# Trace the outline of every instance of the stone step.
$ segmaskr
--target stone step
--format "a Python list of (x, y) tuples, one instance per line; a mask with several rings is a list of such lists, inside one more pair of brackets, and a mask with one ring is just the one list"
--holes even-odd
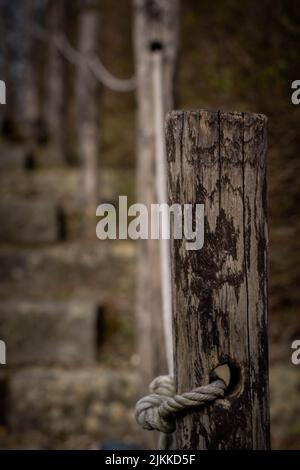
[(47, 200), (23, 200), (5, 200), (0, 202), (0, 241), (5, 241), (11, 243), (52, 243), (58, 240), (60, 236), (59, 212), (56, 204)]
[(17, 169), (9, 171), (0, 171), (0, 193), (1, 199), (7, 198), (20, 197), (24, 198), (39, 197), (51, 196), (52, 199), (59, 202), (67, 198), (72, 198), (78, 189), (79, 180), (78, 175), (78, 170), (74, 169), (60, 168), (55, 169), (37, 170), (30, 171)]
[(31, 151), (23, 145), (11, 144), (6, 144), (2, 142), (0, 145), (0, 170), (25, 169), (28, 165), (30, 161), (31, 155)]
[[(23, 436), (23, 446), (30, 445), (46, 448), (50, 445), (54, 448), (66, 448), (65, 443), (71, 435), (87, 442), (95, 440), (99, 442), (110, 439), (140, 443), (145, 443), (147, 437), (136, 424), (134, 418), (134, 408), (138, 379), (135, 373), (126, 369), (110, 369), (97, 366), (77, 370), (57, 368), (30, 368), (6, 374), (3, 367), (0, 371), (1, 388), (5, 391), (6, 406), (0, 409), (6, 416), (0, 416), (2, 423), (6, 423), (12, 435)], [(300, 413), (299, 396), (300, 376), (296, 367), (279, 362), (270, 366), (271, 413), (273, 449), (277, 449), (282, 440), (290, 439), (297, 441), (299, 435), (298, 428), (294, 426), (295, 418)], [(289, 398), (289, 406), (287, 407), (287, 393)]]
[[(0, 195), (1, 199), (5, 198), (20, 197), (41, 197), (50, 196), (52, 200), (59, 202), (62, 204), (70, 202), (78, 199), (80, 195), (81, 181), (79, 168), (56, 168), (54, 169), (41, 169), (30, 171), (15, 169), (11, 171), (0, 172)], [(134, 172), (128, 169), (118, 170), (107, 168), (102, 168), (99, 171), (99, 204), (103, 202), (109, 202), (117, 204), (119, 195), (128, 195), (130, 203), (134, 202), (134, 192), (135, 188), (134, 179)]]
[(63, 440), (71, 435), (89, 436), (97, 441), (106, 440), (137, 441), (141, 433), (134, 419), (134, 406), (136, 399), (136, 376), (128, 370), (112, 370), (99, 367), (72, 370), (32, 368), (13, 373), (9, 380), (7, 390), (9, 406), (7, 410), (7, 422), (12, 433), (29, 435), (33, 432), (46, 437), (52, 444), (57, 438), (57, 445), (61, 446)]
[(97, 305), (87, 302), (64, 302), (42, 301), (38, 302), (20, 301), (0, 302), (0, 337), (6, 343), (7, 366), (12, 367), (24, 365), (59, 365), (68, 366), (92, 364), (96, 360), (97, 318)]
[(272, 449), (282, 448), (282, 443), (289, 442), (295, 442), (295, 448), (299, 448), (300, 441), (299, 426), (300, 406), (299, 394), (300, 386), (300, 379), (299, 366), (295, 366), (290, 362), (284, 361), (271, 364), (270, 371), (270, 392), (271, 414), (271, 423)]
[[(40, 242), (39, 238), (35, 239), (37, 221), (42, 217), (43, 224), (47, 224), (47, 211), (43, 209), (44, 200), (48, 201), (49, 206), (54, 204), (59, 215), (59, 235), (68, 240), (76, 240), (84, 238), (93, 238), (97, 221), (93, 212), (88, 218), (81, 199), (81, 176), (78, 169), (69, 169), (57, 168), (52, 169), (33, 171), (20, 171), (0, 172), (0, 214), (6, 222), (1, 224), (0, 235), (0, 241), (6, 240), (12, 242), (36, 242)], [(128, 204), (134, 202), (134, 192), (133, 173), (128, 170), (116, 172), (110, 169), (103, 169), (99, 174), (99, 190), (98, 199), (99, 203), (109, 202), (117, 207), (119, 195), (128, 195)], [(22, 230), (17, 230), (20, 224), (26, 227), (26, 234), (24, 235)], [(42, 207), (42, 215), (36, 212)]]
[(131, 241), (108, 240), (104, 241), (98, 240), (92, 243), (62, 243), (46, 246), (41, 246), (37, 249), (27, 248), (18, 249), (8, 246), (0, 246), (0, 295), (2, 299), (29, 299), (42, 300), (53, 299), (62, 300), (72, 298), (80, 300), (91, 300), (97, 302), (110, 302), (116, 299), (121, 303), (123, 298), (130, 302), (134, 292), (135, 270), (135, 255), (137, 244)]

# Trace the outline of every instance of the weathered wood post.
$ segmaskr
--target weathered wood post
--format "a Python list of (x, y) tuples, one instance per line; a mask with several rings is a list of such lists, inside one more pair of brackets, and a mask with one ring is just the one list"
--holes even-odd
[[(158, 201), (155, 185), (155, 135), (153, 79), (153, 56), (155, 47), (161, 47), (163, 58), (163, 93), (164, 101), (162, 105), (165, 111), (174, 108), (174, 86), (178, 47), (179, 13), (179, 0), (166, 1), (156, 0), (134, 0), (134, 40), (137, 83), (137, 102), (138, 106), (137, 117), (137, 200), (147, 206)], [(167, 373), (167, 364), (163, 329), (162, 310), (160, 264), (159, 258), (160, 254), (159, 240), (149, 240), (140, 240), (138, 263), (138, 285), (136, 314), (138, 334), (138, 350), (140, 358), (140, 393), (146, 393), (150, 382), (158, 375)]]
[(175, 111), (168, 114), (166, 124), (167, 151), (169, 166), (169, 203), (204, 204), (204, 244), (202, 249), (186, 251), (185, 240), (172, 240), (171, 246), (173, 301), (173, 320), (176, 388), (179, 393), (190, 390), (197, 386), (209, 383), (211, 371), (219, 365), (227, 363), (231, 371), (231, 382), (225, 399), (219, 400), (204, 410), (194, 410), (178, 417), (177, 428), (177, 449), (267, 449), (269, 445), (268, 367), (267, 330), (267, 231), (266, 176), (267, 119), (264, 115), (199, 110), (201, 111)]
[(5, 114), (5, 107), (1, 106), (6, 100), (6, 87), (5, 83), (6, 79), (6, 65), (5, 42), (5, 24), (4, 17), (5, 11), (2, 5), (0, 20), (0, 85), (1, 89), (0, 90), (0, 136), (2, 133), (2, 128), (4, 120)]
[[(81, 177), (83, 202), (87, 218), (86, 223), (89, 232), (90, 227), (90, 219), (94, 214), (97, 203), (98, 177), (99, 137), (99, 118), (97, 97), (99, 99), (99, 85), (95, 77), (85, 62), (77, 68), (76, 83), (77, 125), (79, 154), (82, 168)], [(97, 1), (93, 0), (80, 0), (79, 21), (78, 50), (87, 59), (97, 56), (99, 49), (100, 15)]]

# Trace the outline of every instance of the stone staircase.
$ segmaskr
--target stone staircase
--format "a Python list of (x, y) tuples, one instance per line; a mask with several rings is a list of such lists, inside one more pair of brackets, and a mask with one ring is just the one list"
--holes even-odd
[[(83, 215), (78, 202), (80, 175), (78, 168), (54, 167), (33, 163), (31, 151), (20, 146), (1, 143), (0, 150), (0, 337), (7, 344), (7, 366), (0, 366), (0, 448), (85, 448), (108, 439), (138, 442), (139, 431), (134, 423), (132, 410), (135, 398), (136, 380), (132, 365), (136, 359), (133, 352), (134, 323), (133, 318), (135, 244), (129, 241), (100, 241), (94, 236), (86, 239), (82, 230)], [(132, 199), (133, 177), (131, 172), (102, 169), (99, 178), (99, 202), (117, 203), (119, 195), (126, 194)]]

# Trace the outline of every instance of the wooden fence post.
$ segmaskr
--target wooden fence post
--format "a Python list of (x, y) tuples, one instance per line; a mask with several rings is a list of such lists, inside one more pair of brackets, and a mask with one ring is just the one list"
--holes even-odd
[[(134, 41), (137, 84), (137, 200), (146, 205), (150, 210), (150, 204), (158, 202), (155, 185), (155, 133), (153, 83), (153, 52), (150, 47), (155, 43), (159, 43), (163, 50), (163, 91), (164, 101), (163, 106), (165, 111), (174, 108), (174, 87), (178, 45), (179, 13), (179, 0), (168, 2), (157, 0), (134, 0)], [(167, 367), (163, 328), (162, 312), (159, 240), (149, 240), (139, 241), (136, 320), (137, 318), (138, 342), (137, 346), (140, 358), (140, 394), (147, 393), (149, 384), (157, 375), (167, 373)]]
[(173, 111), (167, 115), (166, 132), (169, 173), (169, 203), (192, 204), (204, 204), (204, 244), (202, 249), (186, 251), (185, 240), (171, 240), (173, 304), (173, 326), (175, 357), (175, 375), (177, 391), (181, 393), (209, 382), (212, 370), (221, 364), (227, 363), (231, 371), (231, 382), (225, 399), (220, 400), (203, 410), (193, 410), (177, 417), (177, 449), (269, 449), (268, 359), (266, 318), (267, 314), (267, 219), (266, 196), (266, 159), (267, 119), (264, 115), (199, 110), (201, 111)]
[[(86, 218), (85, 222), (87, 231), (89, 234), (91, 226), (91, 217), (94, 217), (95, 209), (97, 205), (98, 175), (99, 139), (99, 111), (98, 113), (99, 84), (87, 66), (84, 64), (77, 68), (76, 83), (77, 123), (78, 143), (79, 155), (81, 163), (81, 172), (82, 196)], [(79, 13), (78, 50), (81, 54), (87, 58), (98, 55), (99, 46), (100, 16), (97, 1), (93, 0), (81, 0), (79, 4), (80, 8)]]

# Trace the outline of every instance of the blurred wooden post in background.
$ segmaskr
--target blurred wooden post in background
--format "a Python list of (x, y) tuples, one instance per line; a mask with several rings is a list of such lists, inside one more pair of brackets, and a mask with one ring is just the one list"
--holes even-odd
[(46, 11), (46, 24), (48, 32), (50, 33), (48, 47), (48, 58), (46, 66), (45, 83), (46, 92), (44, 109), (44, 113), (47, 135), (50, 142), (51, 160), (59, 162), (64, 160), (65, 147), (64, 144), (64, 113), (65, 99), (64, 95), (66, 91), (65, 86), (65, 72), (64, 59), (55, 42), (57, 35), (64, 32), (65, 21), (65, 1), (48, 0)]
[[(6, 57), (5, 36), (5, 24), (4, 17), (5, 13), (4, 9), (4, 5), (2, 3), (1, 7), (0, 16), (0, 80), (6, 82), (6, 75), (7, 77), (6, 68)], [(0, 106), (0, 136), (2, 133), (2, 128), (4, 120), (5, 114), (5, 108), (4, 106)]]
[[(97, 203), (97, 197), (99, 137), (98, 102), (97, 98), (99, 83), (85, 61), (77, 70), (76, 84), (78, 149), (82, 172), (82, 200), (87, 217), (94, 216)], [(100, 18), (97, 0), (80, 0), (79, 4), (80, 8), (78, 50), (86, 59), (98, 55), (99, 45)], [(86, 224), (90, 226), (89, 219)]]
[(7, 83), (11, 84), (7, 88), (7, 102), (10, 104), (6, 108), (8, 128), (7, 131), (13, 139), (22, 140), (30, 139), (34, 138), (36, 124), (39, 116), (38, 109), (37, 83), (35, 69), (35, 59), (33, 51), (33, 40), (31, 32), (34, 24), (35, 2), (32, 0), (13, 0), (15, 1), (3, 0), (3, 8), (6, 12), (7, 22), (5, 26), (5, 30), (7, 49), (7, 62), (8, 66), (7, 77)]
[(169, 167), (169, 203), (192, 204), (204, 204), (205, 224), (204, 247), (197, 251), (186, 251), (184, 240), (172, 240), (173, 322), (175, 357), (176, 390), (180, 393), (209, 382), (212, 370), (221, 364), (228, 363), (231, 370), (231, 382), (226, 400), (220, 400), (204, 410), (194, 410), (178, 417), (177, 430), (177, 449), (269, 449), (268, 357), (267, 338), (267, 232), (266, 177), (267, 120), (264, 115), (207, 111), (175, 111), (168, 114), (166, 136)]
[[(175, 0), (169, 2), (158, 0), (134, 0), (134, 39), (137, 85), (137, 101), (138, 105), (137, 124), (137, 201), (148, 206), (152, 203), (157, 203), (157, 196), (155, 188), (155, 148), (152, 55), (153, 42), (163, 47), (163, 93), (165, 100), (163, 109), (168, 110), (174, 108), (174, 90), (178, 43), (179, 1)], [(167, 373), (167, 368), (162, 315), (161, 286), (159, 255), (159, 240), (142, 240), (139, 247), (137, 307), (138, 349), (140, 357), (140, 376), (141, 382), (140, 393), (147, 393), (149, 382), (156, 376), (163, 373)]]

